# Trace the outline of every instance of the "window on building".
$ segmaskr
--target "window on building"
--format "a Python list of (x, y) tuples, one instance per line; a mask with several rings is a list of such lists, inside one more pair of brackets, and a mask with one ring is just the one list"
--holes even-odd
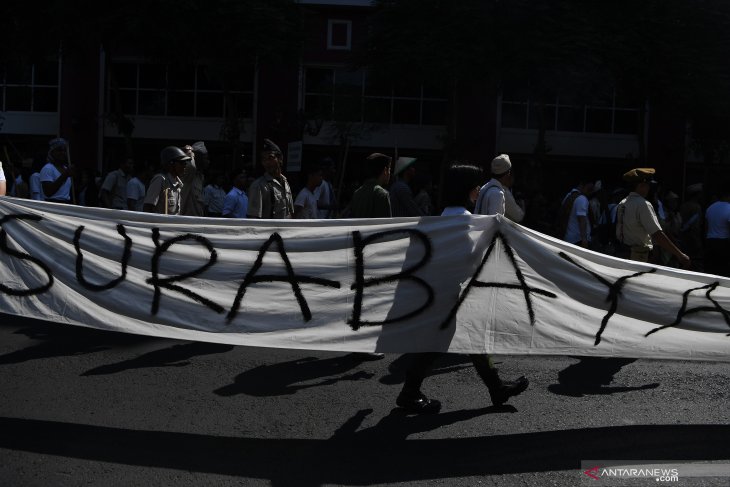
[[(115, 110), (118, 103), (123, 114), (176, 117), (223, 118), (228, 110), (235, 110), (239, 117), (251, 117), (253, 112), (253, 96), (254, 72), (252, 68), (242, 68), (231, 76), (228, 92), (230, 96), (226, 98), (221, 80), (211, 72), (211, 68), (205, 65), (187, 66), (169, 66), (157, 64), (129, 62), (112, 62), (108, 91), (108, 110)], [(235, 106), (229, 108), (227, 102)]]
[(58, 112), (58, 94), (59, 90), (58, 73), (59, 68), (58, 61), (54, 60), (45, 63), (29, 64), (7, 63), (2, 66), (0, 76), (0, 108), (4, 111)]
[(327, 45), (327, 49), (334, 50), (351, 50), (352, 28), (352, 22), (348, 20), (329, 19), (328, 22)]
[(427, 84), (393, 84), (391, 80), (381, 80), (373, 78), (368, 71), (343, 68), (317, 67), (306, 67), (304, 75), (304, 109), (307, 116), (314, 119), (363, 122), (382, 124), (444, 125), (446, 120), (446, 110), (447, 96), (444, 88)]
[(501, 96), (501, 117), (500, 124), (502, 128), (538, 129), (542, 121), (546, 130), (555, 131), (612, 134), (638, 134), (638, 117), (637, 102), (623, 97), (615, 90), (609, 89), (602, 93), (597, 93), (589, 100), (579, 100), (573, 95), (562, 95), (543, 96), (539, 99), (533, 98), (527, 86), (510, 86), (510, 89), (504, 89)]

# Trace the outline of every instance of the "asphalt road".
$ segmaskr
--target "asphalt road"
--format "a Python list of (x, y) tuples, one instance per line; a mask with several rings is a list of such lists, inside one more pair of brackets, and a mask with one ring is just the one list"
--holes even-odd
[[(403, 380), (404, 363), (396, 354), (379, 361), (364, 361), (350, 354), (239, 347), (124, 335), (0, 315), (0, 486), (214, 486), (425, 485), (467, 486), (478, 485), (660, 485), (655, 479), (637, 479), (616, 483), (592, 480), (582, 473), (581, 460), (702, 460), (730, 464), (730, 413), (728, 406), (730, 363), (510, 356), (497, 358), (503, 378), (526, 375), (532, 381), (528, 390), (502, 408), (494, 408), (468, 359), (457, 355), (445, 355), (424, 385), (424, 392), (443, 401), (440, 415), (408, 416), (393, 405)], [(730, 485), (730, 477), (722, 478), (679, 479), (666, 485)]]

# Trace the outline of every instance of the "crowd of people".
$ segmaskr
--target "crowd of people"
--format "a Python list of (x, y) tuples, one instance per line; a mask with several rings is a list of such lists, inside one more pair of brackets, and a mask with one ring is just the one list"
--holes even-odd
[[(160, 170), (152, 176), (127, 158), (97, 182), (93, 171), (77, 172), (68, 160), (68, 143), (62, 137), (50, 140), (45, 163), (10, 171), (8, 181), (0, 163), (0, 194), (54, 202), (174, 215), (269, 219), (375, 218), (465, 215), (471, 214), (500, 215), (578, 246), (632, 260), (691, 269), (730, 277), (730, 182), (721, 183), (717, 193), (707, 206), (701, 183), (686, 187), (684, 201), (674, 192), (656, 182), (654, 168), (635, 168), (622, 175), (624, 186), (609, 189), (587, 177), (577, 177), (572, 188), (552, 207), (537, 196), (529, 203), (513, 192), (516, 175), (509, 155), (501, 154), (481, 166), (455, 162), (445, 171), (438, 204), (434, 204), (430, 174), (419, 169), (414, 157), (393, 157), (375, 152), (362, 161), (364, 176), (345, 207), (340, 209), (332, 182), (337, 168), (330, 158), (305, 166), (301, 188), (295, 195), (283, 169), (283, 153), (273, 141), (265, 139), (258, 160), (265, 173), (255, 180), (242, 171), (227, 179), (221, 172), (210, 171), (209, 153), (203, 141), (181, 147), (167, 146), (160, 153)], [(421, 385), (439, 353), (408, 354), (409, 364), (405, 382), (396, 402), (398, 406), (414, 414), (439, 412), (440, 402), (421, 393)], [(488, 389), (493, 405), (501, 405), (528, 388), (526, 377), (503, 381), (488, 354), (470, 356), (477, 372)], [(363, 359), (380, 359), (383, 353), (360, 354)]]

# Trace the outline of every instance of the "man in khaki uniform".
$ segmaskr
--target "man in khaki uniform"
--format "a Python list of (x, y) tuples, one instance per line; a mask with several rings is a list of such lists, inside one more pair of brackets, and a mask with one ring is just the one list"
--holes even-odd
[(647, 262), (654, 243), (658, 245), (668, 252), (676, 257), (683, 268), (688, 268), (690, 264), (690, 258), (678, 249), (662, 230), (653, 207), (647, 197), (653, 185), (657, 183), (652, 179), (655, 173), (655, 168), (635, 168), (623, 175), (623, 179), (632, 185), (632, 192), (619, 203), (617, 213), (616, 236), (619, 242), (623, 244), (623, 254), (619, 256), (642, 262)]

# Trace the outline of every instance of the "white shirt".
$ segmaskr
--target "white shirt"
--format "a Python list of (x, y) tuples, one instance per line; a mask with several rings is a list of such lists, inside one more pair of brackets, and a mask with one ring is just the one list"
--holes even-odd
[[(71, 201), (71, 188), (72, 182), (69, 176), (54, 195), (44, 195), (46, 200), (51, 200), (49, 199), (64, 201)], [(49, 182), (53, 183), (61, 174), (54, 164), (49, 162), (42, 168), (40, 173), (41, 191), (42, 193), (42, 182)]]
[[(321, 184), (315, 189), (314, 194), (318, 201), (328, 205), (332, 205), (332, 191), (331, 184), (327, 180), (323, 180)], [(329, 218), (332, 210), (328, 209), (317, 209), (318, 217), (316, 218), (324, 219)]]
[(299, 192), (294, 203), (294, 207), (304, 207), (300, 217), (304, 219), (317, 219), (318, 217), (317, 198), (313, 192), (306, 187), (304, 187)]
[(475, 209), (475, 214), (492, 215), (498, 214), (504, 216), (517, 223), (521, 222), (524, 217), (524, 211), (517, 203), (509, 189), (504, 187), (497, 179), (490, 179), (487, 184), (482, 187), (477, 198)]

